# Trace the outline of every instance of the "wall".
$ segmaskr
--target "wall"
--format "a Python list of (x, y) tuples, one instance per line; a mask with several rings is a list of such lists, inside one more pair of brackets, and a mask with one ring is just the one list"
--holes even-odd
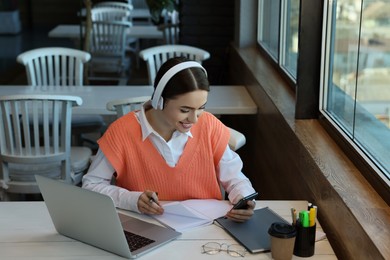
[(210, 52), (211, 58), (203, 63), (208, 71), (209, 77), (211, 84), (225, 84), (226, 82), (228, 67), (228, 48), (234, 37), (234, 0), (181, 0), (180, 3), (180, 40), (181, 44), (185, 44), (195, 46), (206, 50)]
[(81, 7), (82, 0), (29, 0), (27, 1), (19, 1), (19, 7), (22, 25), (23, 29), (29, 29), (39, 27), (47, 27), (52, 28), (59, 24), (77, 24), (81, 21), (77, 14)]

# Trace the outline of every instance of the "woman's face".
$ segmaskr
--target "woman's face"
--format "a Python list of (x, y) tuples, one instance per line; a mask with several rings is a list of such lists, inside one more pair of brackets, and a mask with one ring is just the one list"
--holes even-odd
[(197, 122), (198, 118), (202, 113), (204, 111), (208, 96), (208, 92), (204, 90), (198, 90), (190, 92), (178, 96), (174, 99), (170, 99), (166, 100), (164, 108), (162, 111), (167, 126), (173, 130), (177, 130), (181, 132), (186, 132), (190, 130), (193, 125)]

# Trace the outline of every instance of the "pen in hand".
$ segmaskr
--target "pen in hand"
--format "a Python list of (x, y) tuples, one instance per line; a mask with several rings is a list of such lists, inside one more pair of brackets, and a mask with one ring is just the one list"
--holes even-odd
[(145, 194), (147, 197), (147, 201), (144, 201), (145, 205), (144, 203), (145, 206), (140, 206), (145, 210), (142, 210), (142, 213), (151, 214), (163, 214), (164, 210), (159, 201), (157, 192), (150, 191), (146, 191)]
[(164, 211), (163, 207), (160, 204), (159, 199), (156, 192), (155, 192), (151, 190), (145, 190), (139, 197), (137, 202), (137, 206), (140, 213), (147, 214), (162, 214)]
[(154, 202), (155, 203), (158, 205), (159, 205), (158, 200), (158, 192), (153, 192), (150, 198), (149, 202), (152, 203)]

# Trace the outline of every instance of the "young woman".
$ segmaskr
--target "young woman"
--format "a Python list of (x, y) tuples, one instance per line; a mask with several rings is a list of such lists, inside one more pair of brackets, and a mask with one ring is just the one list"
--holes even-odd
[[(87, 173), (83, 178), (83, 188), (106, 194), (111, 197), (117, 207), (147, 214), (163, 214), (163, 209), (158, 200), (217, 199), (222, 199), (220, 183), (228, 194), (229, 200), (234, 204), (242, 198), (254, 192), (252, 185), (242, 172), (242, 162), (239, 156), (228, 147), (229, 129), (210, 113), (204, 111), (207, 101), (209, 89), (209, 84), (206, 71), (199, 63), (182, 58), (172, 58), (163, 64), (156, 75), (155, 84), (155, 90), (151, 100), (142, 105), (142, 110), (131, 112), (112, 123), (102, 137), (98, 140), (99, 150)], [(248, 209), (230, 210), (225, 216), (236, 221), (245, 221), (252, 216), (255, 205), (254, 201), (248, 201)], [(114, 176), (115, 185), (110, 184)]]

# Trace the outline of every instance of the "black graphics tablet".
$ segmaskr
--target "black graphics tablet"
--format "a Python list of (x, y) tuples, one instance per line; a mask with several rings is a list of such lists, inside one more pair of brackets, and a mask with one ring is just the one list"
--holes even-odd
[(269, 251), (271, 247), (270, 242), (270, 238), (268, 232), (268, 230), (272, 223), (277, 222), (282, 222), (290, 224), (284, 219), (279, 215), (267, 207), (254, 210), (254, 214), (251, 219), (243, 223), (239, 223), (223, 217), (216, 219), (216, 222), (220, 224), (232, 237), (246, 248), (249, 252), (254, 253)]

